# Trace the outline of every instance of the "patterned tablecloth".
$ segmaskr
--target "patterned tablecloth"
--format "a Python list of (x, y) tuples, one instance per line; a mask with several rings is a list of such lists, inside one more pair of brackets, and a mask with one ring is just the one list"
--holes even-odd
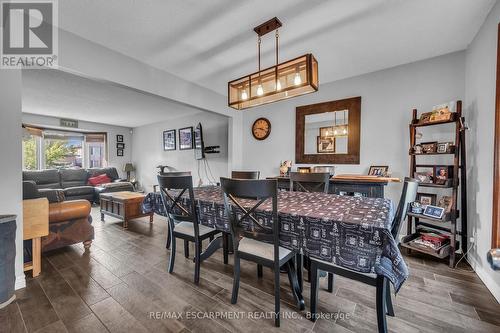
[[(374, 273), (383, 275), (389, 279), (397, 291), (408, 276), (408, 270), (395, 241), (390, 232), (390, 228), (394, 214), (394, 208), (391, 199), (343, 196), (321, 193), (287, 192), (280, 191), (278, 195), (278, 204), (281, 246), (298, 251), (307, 256), (334, 263), (342, 267), (365, 273)], [(229, 221), (225, 215), (222, 192), (219, 187), (203, 187), (194, 189), (200, 223), (229, 233)], [(159, 193), (149, 193), (142, 204), (144, 213), (153, 211), (158, 214), (166, 216)], [(272, 224), (270, 217), (271, 201), (269, 200), (258, 208), (255, 217), (266, 226)], [(244, 206), (252, 207), (255, 202), (251, 200), (242, 200)], [(247, 227), (251, 229), (252, 223), (248, 223)], [(184, 196), (183, 201), (187, 202), (188, 198)]]

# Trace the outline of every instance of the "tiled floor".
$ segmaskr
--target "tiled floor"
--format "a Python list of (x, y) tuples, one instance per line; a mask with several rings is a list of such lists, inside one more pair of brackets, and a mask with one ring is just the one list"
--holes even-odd
[[(97, 207), (93, 211), (96, 238), (89, 252), (85, 252), (80, 244), (44, 255), (42, 275), (36, 279), (28, 278), (26, 288), (17, 292), (17, 301), (0, 311), (0, 332), (144, 332), (148, 331), (161, 332), (197, 331), (202, 332), (264, 332), (271, 331), (294, 332), (376, 332), (375, 290), (371, 287), (338, 277), (335, 281), (335, 289), (333, 295), (321, 290), (319, 310), (332, 318), (321, 318), (314, 324), (306, 318), (309, 301), (309, 285), (305, 282), (306, 311), (296, 312), (286, 276), (282, 280), (282, 311), (291, 317), (282, 319), (280, 329), (274, 328), (272, 318), (266, 318), (266, 313), (274, 310), (272, 273), (264, 268), (264, 278), (258, 279), (255, 265), (243, 262), (241, 283), (238, 304), (231, 306), (232, 265), (223, 265), (221, 251), (202, 264), (200, 286), (192, 284), (194, 265), (191, 259), (184, 258), (181, 245), (178, 250), (174, 274), (167, 274), (168, 252), (165, 248), (166, 226), (163, 218), (155, 216), (155, 222), (151, 227), (146, 218), (130, 221), (129, 230), (123, 230), (118, 220), (106, 216), (106, 223), (100, 221)], [(410, 277), (394, 300), (396, 317), (388, 317), (389, 330), (396, 332), (500, 332), (500, 306), (474, 273), (467, 271), (467, 265), (453, 271), (444, 264), (421, 257), (405, 257), (410, 269)], [(326, 281), (321, 281), (323, 289)]]

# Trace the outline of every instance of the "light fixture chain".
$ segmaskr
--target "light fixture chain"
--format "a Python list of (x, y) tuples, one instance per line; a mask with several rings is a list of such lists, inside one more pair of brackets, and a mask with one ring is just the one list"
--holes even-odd
[(259, 76), (260, 78), (261, 64), (261, 38), (259, 35), (258, 40), (258, 66)]

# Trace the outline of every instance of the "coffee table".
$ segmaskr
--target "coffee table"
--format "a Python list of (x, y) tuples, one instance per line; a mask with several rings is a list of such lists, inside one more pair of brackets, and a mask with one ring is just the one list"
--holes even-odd
[(104, 216), (107, 215), (124, 220), (123, 221), (123, 227), (128, 229), (128, 221), (135, 218), (149, 216), (150, 220), (150, 223), (153, 223), (153, 212), (145, 214), (142, 213), (141, 204), (145, 196), (144, 194), (135, 192), (125, 191), (120, 192), (113, 192), (100, 194), (100, 205), (101, 221), (104, 221)]

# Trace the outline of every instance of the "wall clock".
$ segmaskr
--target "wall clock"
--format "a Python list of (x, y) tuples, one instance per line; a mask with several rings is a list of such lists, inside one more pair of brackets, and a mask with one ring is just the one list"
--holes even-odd
[(255, 139), (260, 140), (264, 140), (270, 135), (271, 129), (271, 124), (269, 120), (265, 118), (262, 117), (255, 120), (252, 126), (252, 133)]

